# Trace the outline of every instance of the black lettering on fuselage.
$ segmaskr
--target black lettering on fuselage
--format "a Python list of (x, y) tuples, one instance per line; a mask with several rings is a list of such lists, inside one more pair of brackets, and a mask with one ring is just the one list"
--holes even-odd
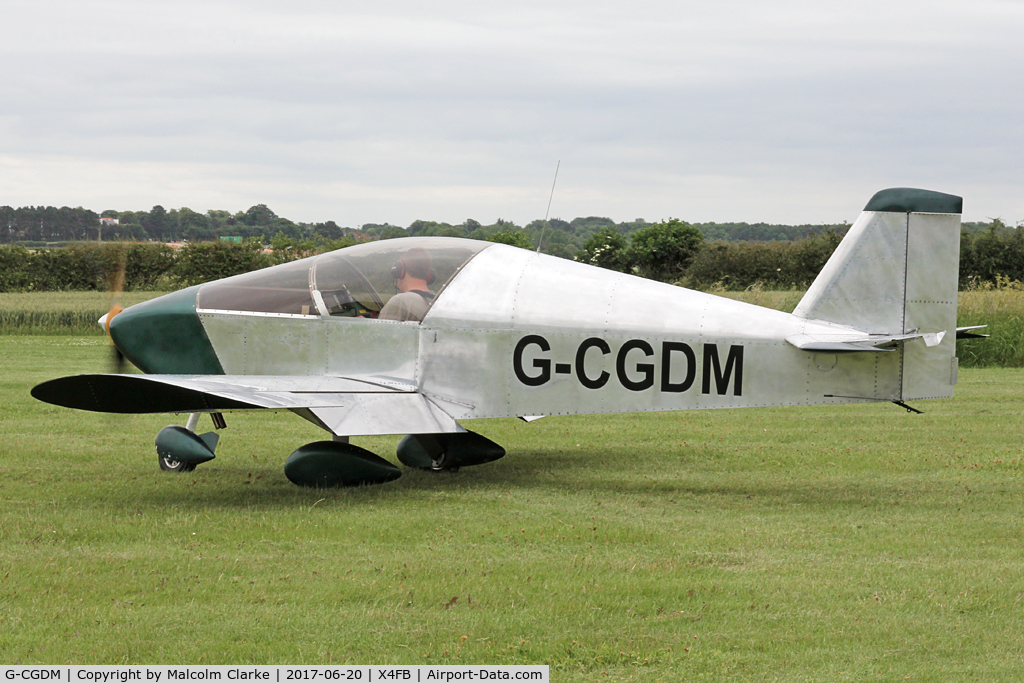
[(635, 367), (636, 371), (642, 374), (642, 378), (638, 381), (633, 381), (627, 373), (626, 364), (627, 354), (634, 349), (642, 351), (645, 356), (649, 357), (654, 355), (654, 350), (648, 342), (641, 340), (629, 340), (621, 346), (616, 359), (616, 372), (620, 383), (626, 388), (633, 391), (640, 391), (651, 388), (655, 381), (654, 365), (649, 363), (638, 363)]
[(731, 344), (724, 371), (722, 370), (718, 354), (718, 344), (704, 344), (704, 349), (702, 387), (702, 394), (710, 394), (712, 373), (714, 377), (717, 394), (722, 395), (727, 394), (730, 376), (734, 374), (735, 379), (733, 392), (735, 396), (742, 396), (743, 346)]
[[(663, 393), (683, 393), (690, 390), (695, 382), (698, 368), (697, 355), (689, 344), (677, 341), (662, 341), (660, 354), (656, 354), (655, 348), (649, 341), (633, 339), (623, 343), (615, 354), (615, 375), (620, 385), (626, 389), (639, 392), (654, 388)], [(604, 357), (612, 354), (612, 348), (606, 340), (598, 337), (590, 337), (581, 342), (576, 350), (573, 363), (559, 362), (549, 356), (533, 357), (530, 363), (531, 375), (524, 366), (524, 359), (530, 346), (536, 346), (540, 353), (548, 354), (552, 347), (545, 337), (536, 334), (523, 336), (517, 343), (513, 353), (513, 371), (518, 380), (526, 386), (539, 387), (551, 381), (554, 374), (570, 376), (574, 373), (581, 386), (590, 389), (599, 389), (608, 384), (612, 374), (603, 368), (597, 376), (587, 375), (587, 354), (595, 349)], [(742, 396), (744, 349), (743, 345), (730, 345), (723, 369), (717, 343), (704, 343), (702, 351), (702, 363), (701, 394), (725, 395), (731, 392), (733, 396)], [(657, 382), (658, 375), (660, 362), (660, 383)]]
[(528, 386), (540, 386), (550, 380), (551, 374), (551, 360), (542, 358), (534, 359), (533, 367), (540, 370), (539, 374), (532, 376), (526, 375), (522, 364), (523, 354), (527, 346), (535, 345), (545, 352), (550, 351), (550, 345), (546, 339), (538, 335), (527, 335), (518, 342), (515, 348), (513, 356), (513, 368), (517, 378), (524, 384)]
[(602, 371), (600, 375), (595, 379), (589, 378), (586, 374), (585, 366), (586, 352), (591, 348), (598, 348), (605, 355), (610, 354), (610, 348), (607, 342), (601, 338), (591, 337), (582, 342), (578, 348), (575, 359), (576, 373), (581, 384), (585, 387), (591, 389), (598, 389), (604, 386), (611, 375), (606, 371)]
[[(662, 345), (662, 351), (661, 392), (680, 393), (687, 391), (693, 384), (696, 374), (696, 358), (692, 349), (687, 343), (666, 341)], [(672, 362), (672, 356), (673, 352), (680, 352), (685, 356), (686, 370), (682, 382), (676, 383), (671, 382)]]

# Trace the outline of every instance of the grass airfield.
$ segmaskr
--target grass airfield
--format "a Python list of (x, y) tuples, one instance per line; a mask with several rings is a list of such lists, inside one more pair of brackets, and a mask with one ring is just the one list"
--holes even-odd
[[(186, 475), (159, 472), (152, 440), (168, 416), (105, 416), (61, 409), (33, 401), (27, 391), (39, 381), (70, 373), (106, 371), (108, 346), (101, 337), (0, 336), (0, 416), (0, 661), (7, 664), (252, 663), (549, 664), (553, 681), (810, 680), (1019, 680), (1024, 661), (1024, 369), (962, 369), (956, 400), (917, 403), (925, 415), (912, 415), (890, 404), (562, 418), (476, 421), (467, 425), (509, 449), (503, 461), (442, 475), (413, 471), (384, 486), (326, 492), (296, 488), (282, 474), (287, 454), (324, 433), (290, 413), (229, 413), (216, 460)], [(394, 461), (395, 436), (353, 440)]]

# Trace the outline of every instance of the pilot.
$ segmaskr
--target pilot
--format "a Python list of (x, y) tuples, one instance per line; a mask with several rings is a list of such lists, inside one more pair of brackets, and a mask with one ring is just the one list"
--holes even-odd
[(431, 265), (430, 255), (425, 249), (417, 247), (409, 250), (392, 268), (391, 273), (399, 293), (392, 297), (381, 310), (378, 317), (382, 319), (405, 321), (422, 321), (435, 295), (428, 289), (436, 277)]

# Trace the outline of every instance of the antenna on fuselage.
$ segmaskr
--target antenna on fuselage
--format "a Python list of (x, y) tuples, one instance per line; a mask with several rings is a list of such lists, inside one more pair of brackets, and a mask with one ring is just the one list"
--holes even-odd
[(537, 249), (537, 253), (540, 253), (543, 240), (544, 233), (548, 224), (548, 218), (555, 188), (557, 181), (557, 177), (560, 166), (560, 160), (558, 160), (550, 195), (549, 197), (549, 201), (545, 215), (544, 224), (542, 227), (542, 232), (540, 236)]

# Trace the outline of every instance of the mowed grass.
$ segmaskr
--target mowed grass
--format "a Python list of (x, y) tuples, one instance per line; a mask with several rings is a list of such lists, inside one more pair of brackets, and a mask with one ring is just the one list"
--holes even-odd
[[(555, 681), (828, 680), (1019, 680), (1024, 665), (1024, 440), (1021, 410), (1024, 370), (964, 370), (954, 400), (919, 402), (923, 416), (882, 405), (551, 418), (528, 424), (513, 420), (476, 421), (467, 426), (507, 446), (508, 456), (494, 463), (438, 475), (414, 470), (384, 486), (325, 491), (296, 488), (283, 477), (283, 461), (293, 449), (324, 434), (290, 413), (231, 413), (215, 460), (186, 475), (159, 472), (152, 438), (169, 416), (110, 416), (70, 411), (35, 402), (27, 393), (32, 384), (58, 375), (104, 370), (108, 351), (101, 337), (0, 337), (3, 438), (0, 442), (0, 661), (7, 663), (264, 663), (549, 664)], [(393, 461), (397, 437), (354, 440)]]

